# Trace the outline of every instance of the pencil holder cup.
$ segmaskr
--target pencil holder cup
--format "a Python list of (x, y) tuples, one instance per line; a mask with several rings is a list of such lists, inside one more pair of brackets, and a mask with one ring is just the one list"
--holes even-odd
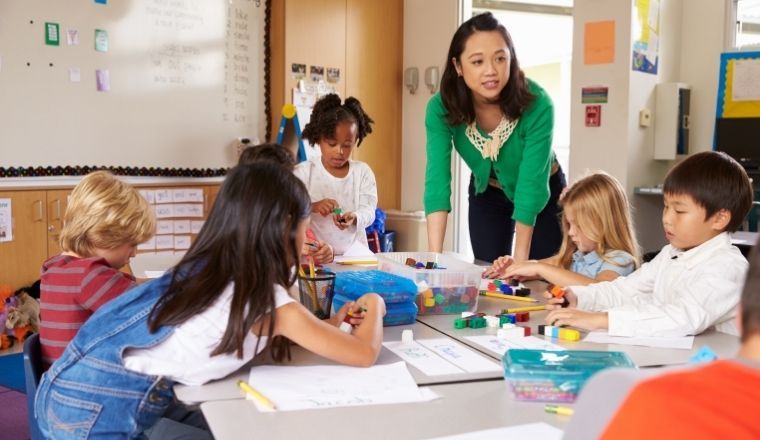
[(300, 302), (320, 319), (325, 319), (329, 318), (334, 293), (335, 281), (335, 273), (319, 271), (312, 278), (307, 271), (304, 275), (299, 275), (299, 288)]

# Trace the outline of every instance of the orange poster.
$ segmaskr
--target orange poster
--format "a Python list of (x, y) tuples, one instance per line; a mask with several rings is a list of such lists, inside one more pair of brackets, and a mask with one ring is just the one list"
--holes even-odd
[(585, 24), (584, 39), (584, 64), (588, 65), (595, 64), (608, 64), (614, 62), (615, 52), (615, 21), (602, 21), (600, 22), (590, 22)]

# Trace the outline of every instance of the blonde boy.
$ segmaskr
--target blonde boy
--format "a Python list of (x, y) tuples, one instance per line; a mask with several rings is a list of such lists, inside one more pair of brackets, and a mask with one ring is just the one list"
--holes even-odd
[(720, 152), (704, 152), (690, 156), (671, 169), (664, 182), (664, 208), (662, 218), (665, 236), (669, 242), (654, 259), (627, 277), (583, 287), (571, 287), (566, 295), (570, 308), (558, 308), (561, 300), (549, 299), (554, 308), (545, 319), (552, 325), (568, 325), (588, 330), (607, 329), (612, 336), (681, 336), (698, 334), (713, 326), (721, 331), (738, 335), (735, 319), (736, 309), (748, 264), (737, 248), (731, 244), (730, 232), (736, 231), (751, 207), (753, 191), (746, 172), (735, 160)]
[(61, 254), (46, 261), (41, 268), (41, 322), (40, 335), (43, 360), (49, 365), (61, 355), (69, 341), (75, 336), (79, 328), (98, 308), (134, 285), (134, 277), (119, 271), (135, 253), (136, 246), (154, 236), (156, 223), (153, 211), (137, 190), (105, 171), (96, 171), (84, 177), (72, 192), (64, 217), (64, 226), (60, 236)]

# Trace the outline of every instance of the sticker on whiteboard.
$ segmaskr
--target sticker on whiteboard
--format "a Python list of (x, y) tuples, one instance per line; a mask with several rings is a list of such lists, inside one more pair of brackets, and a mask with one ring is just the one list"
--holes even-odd
[(13, 240), (12, 225), (12, 200), (9, 198), (2, 198), (0, 201), (0, 242), (9, 242)]
[(110, 90), (110, 77), (108, 69), (96, 69), (96, 81), (97, 91), (106, 92)]
[(59, 27), (58, 23), (45, 22), (45, 41), (46, 45), (59, 46), (60, 42)]
[(66, 34), (67, 38), (67, 43), (70, 47), (71, 46), (79, 45), (79, 33), (77, 29), (68, 29)]
[(80, 68), (76, 67), (72, 68), (69, 68), (69, 78), (70, 82), (77, 83), (81, 81), (81, 72)]
[(95, 29), (95, 34), (94, 38), (95, 42), (95, 50), (99, 52), (108, 52), (108, 34), (106, 30), (99, 29)]

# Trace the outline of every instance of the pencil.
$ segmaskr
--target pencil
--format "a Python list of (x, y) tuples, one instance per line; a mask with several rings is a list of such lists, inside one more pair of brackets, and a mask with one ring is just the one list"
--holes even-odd
[(484, 296), (502, 299), (509, 300), (527, 302), (532, 302), (534, 303), (539, 301), (532, 298), (525, 297), (521, 297), (516, 295), (510, 295), (499, 293), (487, 291), (480, 291), (478, 295)]
[(503, 309), (502, 313), (506, 313), (507, 314), (512, 313), (516, 313), (536, 311), (544, 311), (546, 310), (545, 305), (539, 305), (535, 306), (521, 307), (515, 308), (511, 308)]
[(314, 279), (316, 275), (315, 270), (315, 266), (313, 257), (309, 257), (311, 258), (308, 258), (310, 274), (310, 278)]
[(545, 405), (545, 412), (554, 414), (570, 416), (574, 415), (574, 409), (569, 407), (556, 405)]
[(252, 387), (246, 382), (242, 380), (239, 380), (238, 383), (239, 388), (245, 392), (247, 396), (249, 396), (261, 404), (265, 407), (273, 410), (277, 409), (275, 404), (270, 400)]

